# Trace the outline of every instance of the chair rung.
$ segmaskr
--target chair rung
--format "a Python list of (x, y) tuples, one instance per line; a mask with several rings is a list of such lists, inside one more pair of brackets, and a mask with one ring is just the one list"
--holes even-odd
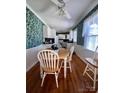
[[(89, 78), (93, 80), (91, 81), (94, 81), (92, 77), (91, 77), (89, 73), (86, 72), (86, 73), (89, 77)], [(99, 81), (97, 80), (99, 79), (95, 80), (95, 81)]]
[[(70, 68), (70, 66), (69, 66), (65, 68)], [(63, 66), (62, 66), (63, 68), (65, 67)]]
[(89, 75), (90, 74), (86, 72), (86, 73), (90, 78), (91, 79), (94, 81), (93, 78)]
[(91, 69), (89, 68), (85, 71), (91, 71), (93, 73), (95, 72)]

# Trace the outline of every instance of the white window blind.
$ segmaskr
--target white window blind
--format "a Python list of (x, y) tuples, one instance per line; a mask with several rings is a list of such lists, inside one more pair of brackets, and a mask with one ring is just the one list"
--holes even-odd
[(84, 38), (84, 46), (85, 48), (90, 50), (95, 51), (95, 49), (98, 44), (98, 13), (96, 12), (94, 13), (86, 19), (84, 21), (83, 27), (83, 31), (82, 35)]

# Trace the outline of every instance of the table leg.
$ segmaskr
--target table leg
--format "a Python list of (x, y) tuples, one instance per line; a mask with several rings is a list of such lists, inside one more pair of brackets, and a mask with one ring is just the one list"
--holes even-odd
[(64, 78), (66, 78), (66, 67), (67, 63), (66, 62), (67, 58), (65, 58), (64, 61)]

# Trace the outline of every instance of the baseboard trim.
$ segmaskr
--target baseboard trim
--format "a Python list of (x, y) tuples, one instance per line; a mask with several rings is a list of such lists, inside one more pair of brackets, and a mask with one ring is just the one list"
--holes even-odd
[(26, 72), (28, 72), (32, 67), (33, 69), (33, 65), (34, 67), (38, 62), (39, 61), (35, 62), (31, 65), (31, 66), (26, 69)]

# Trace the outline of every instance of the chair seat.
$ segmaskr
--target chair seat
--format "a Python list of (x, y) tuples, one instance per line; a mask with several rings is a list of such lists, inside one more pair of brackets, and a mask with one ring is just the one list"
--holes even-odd
[(44, 71), (48, 73), (51, 73), (59, 71), (59, 67), (58, 70), (56, 67), (55, 69), (49, 68), (45, 69), (47, 68), (43, 68), (43, 72)]

